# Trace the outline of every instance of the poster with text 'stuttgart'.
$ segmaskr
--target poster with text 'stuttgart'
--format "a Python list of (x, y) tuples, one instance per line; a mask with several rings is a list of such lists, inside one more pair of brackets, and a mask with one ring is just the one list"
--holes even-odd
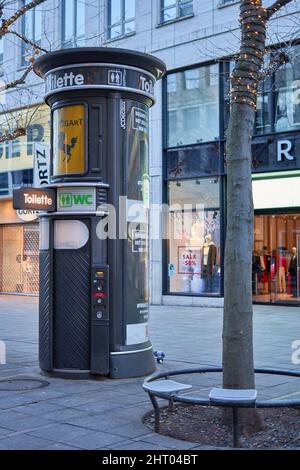
[(55, 109), (53, 113), (53, 176), (76, 174), (81, 174), (85, 172), (85, 107), (83, 104), (70, 105)]

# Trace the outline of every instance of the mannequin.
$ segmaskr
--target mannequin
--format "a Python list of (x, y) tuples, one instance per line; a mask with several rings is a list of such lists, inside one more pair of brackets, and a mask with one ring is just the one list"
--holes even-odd
[(212, 292), (212, 279), (214, 274), (214, 270), (216, 263), (217, 254), (217, 250), (215, 245), (210, 234), (207, 234), (205, 237), (203, 246), (202, 247), (201, 275), (201, 278), (204, 279), (205, 284), (204, 286), (205, 292)]
[(291, 279), (291, 283), (292, 297), (297, 297), (297, 264), (298, 266), (297, 259), (297, 249), (298, 248), (294, 247), (292, 249), (292, 256), (290, 262), (288, 271), (290, 275)]
[(278, 248), (278, 278), (279, 292), (282, 293), (286, 293), (286, 279), (287, 263), (286, 258), (284, 254), (284, 252), (282, 248)]

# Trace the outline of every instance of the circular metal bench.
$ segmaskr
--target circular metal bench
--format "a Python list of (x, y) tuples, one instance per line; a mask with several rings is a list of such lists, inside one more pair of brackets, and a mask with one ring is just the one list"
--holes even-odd
[[(220, 373), (224, 370), (219, 367), (199, 367), (201, 368), (180, 369), (156, 373), (145, 379), (143, 384), (143, 388), (148, 394), (154, 409), (155, 415), (155, 431), (159, 433), (160, 427), (160, 409), (157, 398), (167, 399), (169, 403), (169, 408), (173, 408), (174, 401), (178, 402), (203, 406), (211, 406), (231, 408), (232, 414), (233, 446), (239, 447), (239, 435), (238, 408), (260, 408), (291, 407), (300, 406), (300, 399), (279, 399), (261, 400), (257, 399), (257, 391), (254, 389), (247, 390), (243, 389), (234, 389), (212, 388), (207, 398), (192, 396), (182, 393), (192, 389), (192, 385), (178, 382), (170, 379), (170, 377), (181, 375), (215, 373)], [(255, 373), (260, 374), (289, 376), (291, 377), (300, 378), (300, 373), (290, 370), (267, 368), (255, 368)]]

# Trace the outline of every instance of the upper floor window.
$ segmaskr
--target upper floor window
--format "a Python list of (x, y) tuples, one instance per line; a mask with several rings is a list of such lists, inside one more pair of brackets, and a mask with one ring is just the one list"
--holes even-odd
[(9, 187), (9, 174), (7, 173), (0, 173), (0, 197), (9, 195), (10, 192)]
[(219, 0), (219, 5), (217, 6), (221, 6), (233, 3), (237, 3), (238, 0)]
[(4, 38), (2, 38), (4, 37), (0, 38), (0, 66), (3, 62), (3, 46)]
[(167, 75), (167, 98), (168, 120), (168, 147), (173, 147), (199, 143), (213, 141), (219, 138), (219, 81), (218, 64), (214, 64), (195, 68)]
[[(42, 7), (37, 6), (37, 7), (31, 9), (22, 16), (22, 35), (26, 38), (31, 40), (39, 45), (41, 43), (42, 31)], [(26, 65), (26, 59), (27, 51), (29, 47), (23, 40), (22, 42), (22, 56), (21, 65)], [(25, 5), (26, 1), (23, 1), (22, 4)]]
[(178, 18), (187, 16), (193, 14), (193, 0), (161, 0), (161, 21), (162, 23), (170, 21)]
[(108, 9), (108, 35), (109, 39), (113, 39), (133, 32), (135, 31), (135, 0), (109, 0)]
[(283, 132), (293, 130), (300, 129), (300, 45), (295, 45), (289, 52), (289, 62), (280, 67), (275, 74), (274, 85), (275, 94), (274, 99), (275, 116), (274, 117), (274, 128), (275, 132)]
[(85, 34), (85, 25), (86, 21), (85, 8), (85, 0), (64, 0), (62, 4), (62, 41), (65, 46), (76, 46), (79, 39), (83, 38)]

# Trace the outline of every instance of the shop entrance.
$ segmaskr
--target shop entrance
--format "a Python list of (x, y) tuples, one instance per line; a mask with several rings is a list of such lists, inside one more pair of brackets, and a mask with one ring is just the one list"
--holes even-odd
[(252, 283), (253, 301), (258, 302), (300, 305), (300, 213), (288, 213), (264, 214), (260, 213), (255, 215), (254, 229), (254, 247), (252, 265)]
[(0, 293), (6, 293), (29, 294), (38, 295), (39, 289), (39, 226), (36, 224), (22, 224), (0, 225)]

